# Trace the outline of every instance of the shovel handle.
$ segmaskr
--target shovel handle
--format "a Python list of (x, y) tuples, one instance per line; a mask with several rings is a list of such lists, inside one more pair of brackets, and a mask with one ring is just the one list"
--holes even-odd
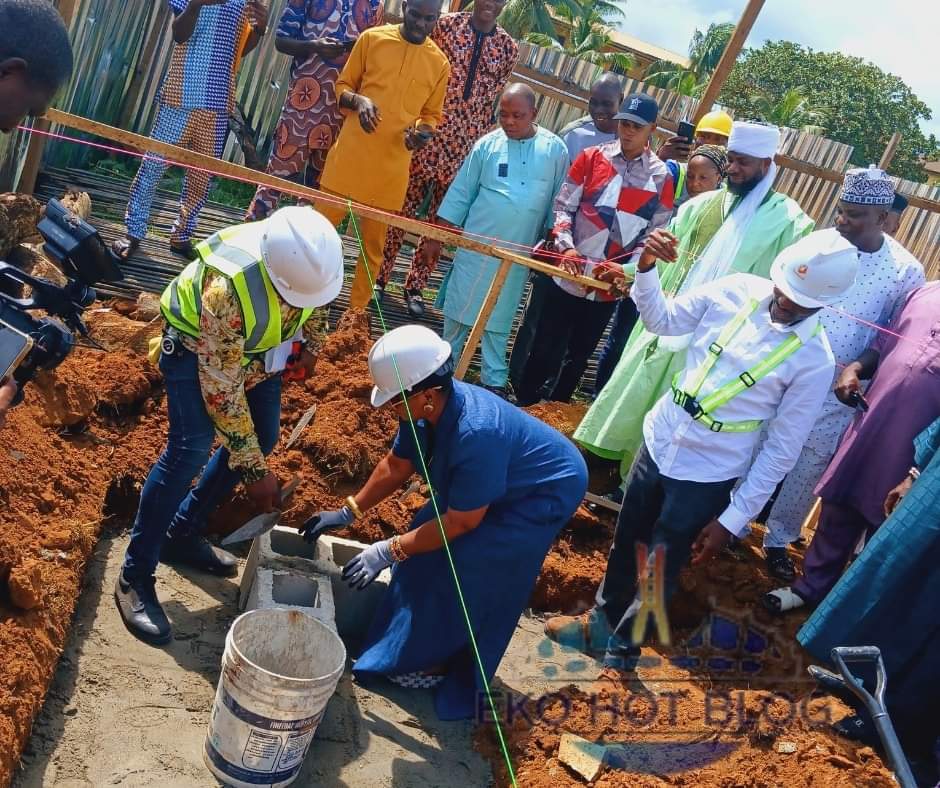
[(875, 661), (879, 659), (881, 655), (880, 650), (877, 646), (863, 646), (849, 647), (842, 646), (833, 648), (832, 653), (834, 660), (837, 653), (844, 662), (870, 661)]

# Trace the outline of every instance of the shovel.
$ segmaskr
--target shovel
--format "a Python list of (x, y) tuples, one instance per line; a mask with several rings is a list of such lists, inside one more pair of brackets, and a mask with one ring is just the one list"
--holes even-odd
[[(842, 677), (814, 666), (813, 674), (825, 674), (826, 681), (840, 683), (843, 687), (856, 695), (870, 714), (876, 730), (888, 756), (892, 769), (901, 788), (918, 788), (885, 706), (884, 697), (886, 682), (886, 671), (879, 649), (875, 646), (863, 646), (861, 647), (837, 647), (832, 649), (831, 657)], [(866, 690), (863, 681), (852, 674), (850, 663), (874, 665), (876, 673), (876, 686), (874, 696)]]
[[(271, 512), (263, 513), (253, 518), (223, 539), (221, 545), (226, 546), (255, 538), (273, 529), (278, 523), (282, 513), (279, 509)], [(281, 500), (282, 504), (295, 492), (300, 482), (300, 477), (295, 477), (281, 489)]]

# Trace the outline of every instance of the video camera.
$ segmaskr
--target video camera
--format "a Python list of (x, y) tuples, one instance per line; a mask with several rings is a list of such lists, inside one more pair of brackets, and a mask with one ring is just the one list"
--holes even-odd
[[(22, 388), (40, 370), (53, 370), (68, 356), (75, 344), (75, 333), (88, 337), (87, 328), (82, 320), (82, 314), (97, 298), (93, 285), (100, 281), (119, 282), (124, 278), (114, 257), (94, 228), (66, 208), (57, 200), (51, 200), (37, 228), (44, 240), (44, 252), (59, 265), (67, 279), (66, 285), (59, 286), (45, 279), (32, 276), (5, 262), (0, 262), (0, 279), (29, 285), (33, 291), (30, 298), (18, 299), (0, 291), (0, 381), (12, 376), (21, 389), (15, 402), (22, 398)], [(35, 318), (28, 313), (32, 310), (44, 310), (50, 317)]]

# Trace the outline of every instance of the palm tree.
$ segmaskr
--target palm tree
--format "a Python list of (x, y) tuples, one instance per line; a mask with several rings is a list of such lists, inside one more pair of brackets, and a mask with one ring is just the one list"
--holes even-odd
[(560, 8), (565, 7), (575, 14), (578, 8), (576, 0), (508, 0), (499, 18), (500, 25), (514, 38), (518, 40), (523, 40), (531, 33), (538, 33), (558, 40), (553, 15), (557, 15)]
[(689, 50), (690, 63), (688, 68), (672, 62), (663, 60), (655, 62), (648, 68), (644, 79), (650, 84), (668, 89), (680, 94), (695, 97), (701, 95), (721, 57), (736, 27), (733, 23), (710, 24), (706, 32), (696, 29), (690, 41)]
[(574, 14), (567, 6), (559, 6), (555, 12), (557, 17), (567, 23), (568, 33), (563, 43), (558, 41), (555, 37), (539, 32), (531, 32), (525, 37), (526, 41), (540, 46), (559, 49), (570, 55), (605, 68), (614, 68), (624, 74), (634, 67), (635, 62), (632, 56), (626, 53), (602, 51), (611, 44), (610, 29), (606, 23), (614, 17), (623, 15), (622, 9), (605, 0), (581, 0)]
[(523, 40), (531, 33), (538, 33), (558, 41), (556, 22), (557, 18), (568, 19), (578, 16), (582, 7), (593, 8), (598, 12), (601, 21), (608, 21), (623, 17), (624, 13), (614, 0), (508, 0), (499, 19), (499, 24), (516, 39)]
[(778, 125), (819, 134), (825, 131), (825, 124), (828, 120), (829, 110), (825, 107), (813, 105), (807, 95), (804, 87), (799, 86), (788, 89), (778, 99), (766, 92), (760, 92), (751, 96), (749, 103), (754, 112), (760, 120)]

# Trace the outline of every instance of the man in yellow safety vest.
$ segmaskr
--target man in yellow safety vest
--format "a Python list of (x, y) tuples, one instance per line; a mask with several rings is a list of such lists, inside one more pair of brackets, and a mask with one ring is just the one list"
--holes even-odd
[[(334, 301), (343, 284), (342, 243), (332, 224), (311, 207), (284, 207), (264, 221), (226, 228), (196, 246), (197, 257), (164, 291), (160, 305), (166, 323), (159, 351), (159, 366), (165, 379), (169, 428), (167, 446), (146, 479), (125, 560), (115, 588), (116, 602), (124, 623), (133, 634), (151, 644), (167, 643), (172, 638), (171, 626), (156, 596), (154, 574), (158, 561), (185, 563), (215, 574), (234, 575), (238, 567), (234, 556), (210, 545), (200, 533), (210, 512), (242, 481), (251, 500), (264, 511), (272, 511), (280, 502), (279, 484), (264, 462), (279, 436), (281, 375), (298, 342), (304, 349), (299, 362), (312, 371), (320, 321), (310, 320), (316, 309)], [(222, 446), (210, 457), (210, 449), (217, 436)], [(190, 490), (190, 484), (204, 466), (199, 482)]]
[(649, 618), (639, 618), (643, 600), (638, 600), (636, 544), (647, 543), (654, 556), (660, 546), (666, 551), (661, 581), (665, 600), (674, 592), (680, 570), (692, 554), (694, 564), (710, 559), (735, 536), (743, 533), (798, 457), (831, 384), (835, 360), (816, 312), (843, 297), (854, 283), (858, 267), (857, 249), (832, 229), (811, 234), (780, 253), (772, 265), (770, 280), (744, 273), (727, 276), (666, 300), (656, 268), (657, 259), (675, 261), (676, 240), (658, 230), (651, 235), (640, 259), (631, 292), (647, 330), (662, 336), (691, 336), (685, 366), (676, 374), (671, 388), (647, 414), (644, 425), (644, 443), (629, 478), (604, 579), (598, 591), (595, 610), (581, 617), (559, 616), (546, 622), (547, 636), (576, 647), (604, 632), (598, 650), (605, 653), (605, 666), (618, 670), (634, 668)]

